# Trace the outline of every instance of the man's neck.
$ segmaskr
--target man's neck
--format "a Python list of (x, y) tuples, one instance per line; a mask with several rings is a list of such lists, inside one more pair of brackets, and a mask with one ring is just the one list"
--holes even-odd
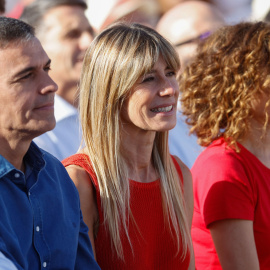
[(19, 140), (12, 140), (9, 138), (8, 140), (2, 137), (0, 137), (0, 146), (1, 144), (0, 154), (14, 166), (15, 168), (24, 172), (24, 164), (23, 159), (30, 146), (31, 140), (27, 141)]

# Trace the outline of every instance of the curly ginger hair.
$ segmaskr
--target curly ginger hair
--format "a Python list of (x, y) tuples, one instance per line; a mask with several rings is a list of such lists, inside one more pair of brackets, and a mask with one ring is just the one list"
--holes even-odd
[(235, 146), (237, 152), (239, 149), (236, 142), (242, 139), (249, 132), (250, 122), (254, 111), (252, 106), (252, 102), (266, 94), (268, 99), (264, 109), (265, 114), (263, 126), (264, 131), (267, 125), (269, 116), (266, 109), (269, 105), (270, 99), (270, 24), (265, 22), (243, 22), (235, 25), (223, 26), (202, 43), (198, 47), (197, 55), (194, 60), (185, 70), (181, 76), (180, 83), (182, 112), (186, 117), (186, 123), (191, 126), (190, 132), (196, 134), (198, 138), (198, 143), (203, 146), (207, 146), (214, 140), (222, 136), (228, 141), (230, 146)]

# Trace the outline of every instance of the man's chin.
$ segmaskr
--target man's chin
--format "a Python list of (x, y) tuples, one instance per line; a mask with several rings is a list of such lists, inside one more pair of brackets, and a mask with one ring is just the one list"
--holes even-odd
[(45, 122), (38, 123), (40, 124), (38, 125), (36, 130), (32, 132), (37, 136), (34, 137), (37, 137), (45, 133), (54, 129), (56, 125), (56, 123), (55, 119), (52, 121), (50, 121), (46, 123), (47, 122), (43, 123)]

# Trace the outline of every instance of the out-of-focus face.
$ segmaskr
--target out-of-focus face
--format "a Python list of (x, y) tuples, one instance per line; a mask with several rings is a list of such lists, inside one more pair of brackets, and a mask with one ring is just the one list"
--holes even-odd
[(158, 62), (154, 66), (151, 72), (140, 78), (135, 84), (131, 90), (131, 93), (129, 97), (125, 102), (124, 107), (121, 113), (124, 131), (134, 134), (141, 130), (148, 131), (166, 131), (172, 129), (176, 124), (176, 117), (177, 101), (179, 94), (179, 87), (175, 76), (176, 71), (168, 67), (162, 58), (159, 58)]
[(166, 14), (161, 19), (157, 25), (157, 30), (174, 45), (179, 55), (181, 64), (181, 71), (185, 68), (188, 63), (193, 59), (196, 54), (198, 43), (199, 40), (205, 38), (209, 33), (213, 32), (218, 28), (224, 24), (224, 21), (221, 14), (213, 6), (206, 3), (202, 1), (185, 1), (177, 6)]
[(165, 13), (166, 12), (178, 4), (186, 0), (157, 0), (157, 2), (158, 2), (162, 13)]
[(51, 76), (60, 86), (65, 83), (76, 83), (79, 81), (84, 55), (93, 38), (93, 30), (85, 16), (83, 8), (79, 6), (61, 6), (54, 8), (45, 14), (43, 23), (44, 31), (40, 39), (45, 50), (52, 60), (52, 69)]
[(209, 36), (212, 31), (218, 27), (213, 24), (210, 20), (203, 23), (194, 18), (191, 17), (176, 21), (173, 27), (176, 29), (172, 30), (172, 35), (173, 35), (172, 39), (180, 58), (181, 66), (184, 68), (193, 58), (196, 54), (197, 46), (198, 48), (198, 43), (208, 36)]
[(30, 41), (12, 44), (5, 49), (0, 49), (0, 136), (8, 137), (14, 135), (16, 135), (31, 139), (54, 128), (55, 124), (54, 111), (54, 95), (58, 87), (48, 74), (50, 69), (50, 60), (37, 38), (32, 38)]

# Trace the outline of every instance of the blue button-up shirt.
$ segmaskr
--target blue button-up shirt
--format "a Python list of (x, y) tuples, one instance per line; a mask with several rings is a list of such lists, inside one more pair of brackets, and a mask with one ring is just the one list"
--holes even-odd
[(26, 169), (25, 174), (18, 170), (4, 158), (0, 154), (0, 251), (15, 264), (18, 269), (45, 269), (77, 269), (81, 270), (92, 269), (100, 269), (94, 259), (91, 244), (87, 233), (88, 229), (82, 219), (78, 192), (72, 181), (69, 177), (65, 169), (59, 161), (51, 155), (40, 149), (32, 142), (28, 151), (24, 158)]

